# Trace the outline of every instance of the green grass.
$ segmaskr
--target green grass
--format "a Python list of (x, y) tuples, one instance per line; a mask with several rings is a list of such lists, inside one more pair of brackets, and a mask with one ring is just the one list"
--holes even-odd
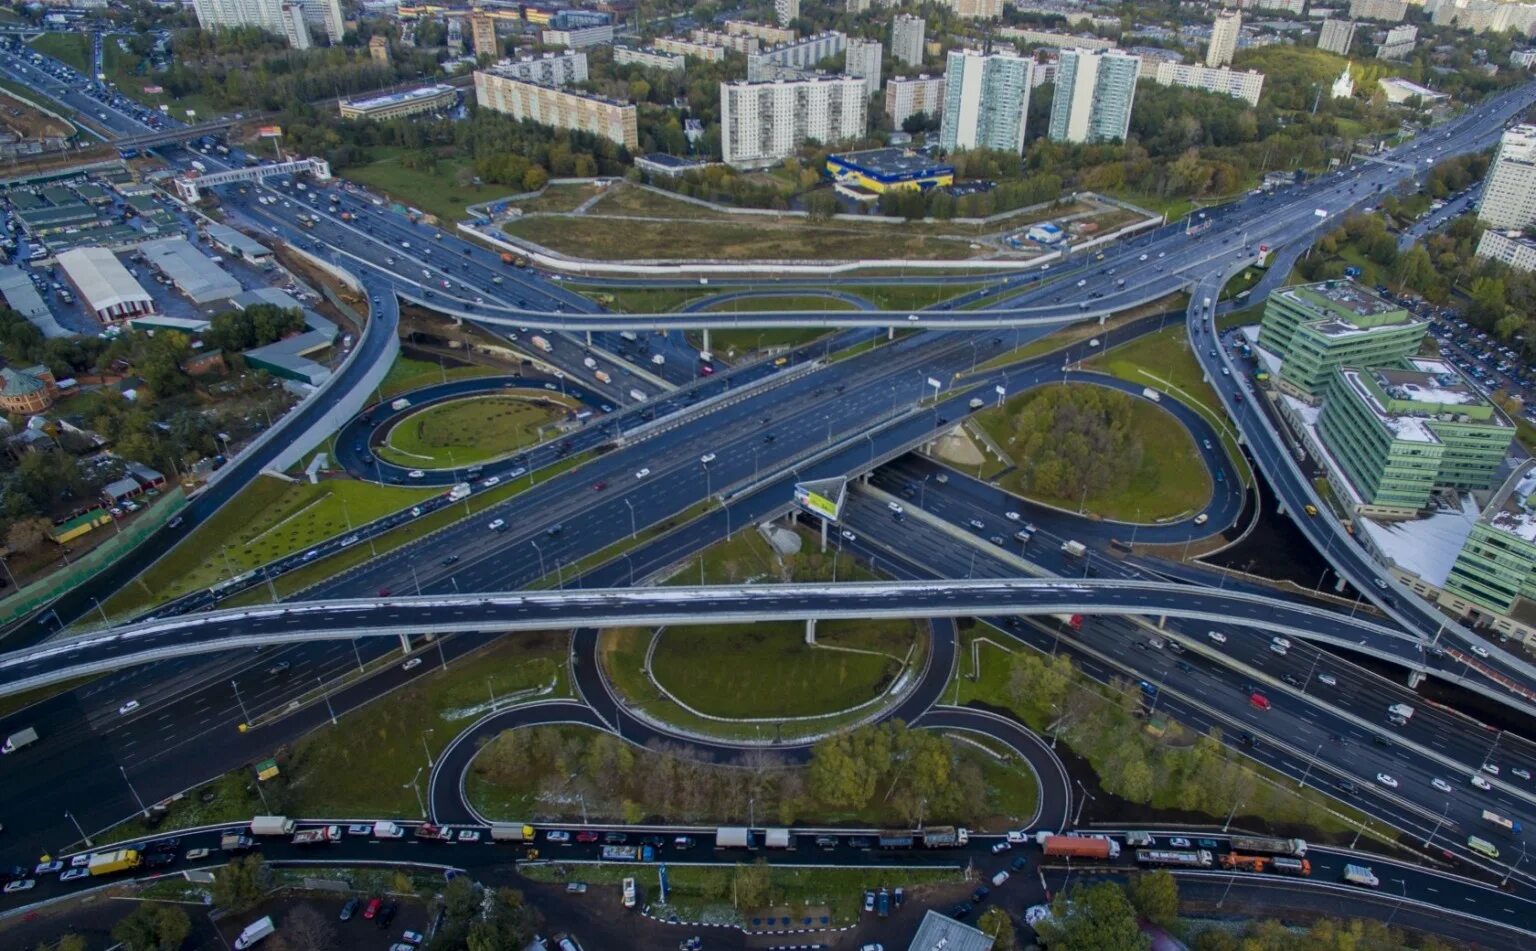
[(82, 33), (64, 32), (48, 32), (37, 37), (31, 44), (34, 50), (46, 56), (52, 57), (82, 73), (87, 73), (90, 69), (90, 41), (88, 36)]
[(388, 462), (424, 468), (442, 468), (468, 465), (503, 456), (539, 441), (544, 427), (566, 415), (566, 409), (541, 393), (537, 397), (500, 395), (471, 397), (433, 405), (404, 419), (389, 430), (385, 445), (376, 447), (377, 454)]
[(470, 162), (459, 158), (439, 158), (432, 168), (408, 168), (404, 163), (406, 149), (375, 147), (369, 150), (370, 161), (365, 164), (348, 166), (340, 173), (347, 179), (380, 191), (399, 203), (422, 210), (448, 222), (457, 221), (468, 217), (467, 206), (498, 198), (506, 194), (507, 186), (458, 184), (460, 172), (470, 173)]
[[(492, 691), (503, 705), (512, 694), (552, 685), (550, 696), (568, 696), (567, 635), (532, 632), (504, 637), (477, 651), (449, 662), (448, 670), (431, 673), (358, 710), (342, 715), (335, 726), (327, 724), (291, 745), (269, 751), (276, 756), (282, 775), (264, 784), (265, 805), (257, 792), (253, 771), (246, 767), (227, 774), (173, 804), (165, 821), (152, 831), (136, 820), (114, 829), (110, 838), (117, 840), (142, 834), (228, 821), (245, 821), (258, 814), (339, 815), (406, 818), (420, 817), (415, 794), (408, 784), (421, 766), (420, 789), (426, 795), (426, 751), (436, 757), (456, 735), (490, 708)], [(436, 662), (435, 648), (423, 653), (429, 664)], [(206, 790), (213, 793), (210, 803), (201, 801)]]
[(913, 311), (929, 308), (938, 303), (956, 298), (975, 291), (986, 285), (979, 284), (915, 285), (896, 284), (891, 285), (849, 286), (848, 291), (867, 300), (881, 310), (898, 311), (902, 310)]
[[(739, 354), (765, 349), (796, 348), (830, 334), (830, 329), (808, 328), (777, 328), (749, 329), (714, 329), (710, 331), (710, 345), (714, 352), (732, 358)], [(702, 333), (693, 330), (688, 336), (690, 341), (702, 348)]]
[(1113, 344), (1115, 330), (1147, 315), (1168, 312), (1168, 325), (1175, 326), (1181, 323), (1184, 310), (1188, 302), (1187, 294), (1178, 293), (1114, 315), (1102, 326), (1095, 320), (1064, 326), (1046, 335), (982, 363), (977, 370), (986, 371), (1007, 366), (1096, 337), (1109, 340)]
[(504, 226), (507, 233), (565, 254), (601, 260), (759, 259), (832, 260), (897, 258), (964, 259), (974, 255), (965, 242), (931, 237), (896, 229), (874, 231), (870, 227), (815, 225), (797, 221), (779, 222), (771, 220), (731, 221), (699, 220), (687, 222), (633, 220), (617, 223), (611, 219), (569, 216), (540, 216), (515, 220)]
[[(789, 867), (770, 865), (764, 870), (767, 878), (767, 901), (759, 908), (737, 908), (732, 905), (738, 877), (756, 874), (756, 870), (727, 866), (669, 865), (667, 872), (669, 902), (660, 907), (684, 920), (726, 921), (740, 924), (758, 912), (796, 913), (799, 909), (828, 915), (836, 927), (858, 922), (865, 889), (904, 887), (910, 900), (916, 898), (915, 890), (968, 881), (960, 868)], [(630, 864), (530, 865), (520, 869), (530, 879), (546, 882), (581, 881), (593, 885), (619, 885), (624, 878), (635, 877), (649, 900), (660, 893), (654, 868)]]
[(505, 375), (505, 371), (483, 366), (475, 365), (446, 368), (431, 362), (399, 356), (391, 367), (377, 391), (378, 399), (389, 400), (397, 395), (448, 381), (489, 376)]
[[(1171, 413), (1144, 400), (1131, 400), (1132, 417), (1144, 449), (1141, 465), (1128, 485), (1107, 493), (1091, 493), (1084, 498), (1048, 497), (1024, 488), (1020, 472), (1010, 470), (1000, 478), (1004, 489), (1076, 512), (1080, 505), (1086, 514), (1123, 521), (1147, 522), (1194, 512), (1203, 507), (1211, 496), (1211, 481), (1198, 449), (1190, 435)], [(973, 419), (997, 445), (1008, 451), (1013, 428), (1012, 417), (1031, 395), (1027, 393), (1010, 398), (1003, 407), (979, 411)]]
[[(1149, 385), (1176, 398), (1200, 412), (1217, 430), (1229, 457), (1243, 475), (1244, 484), (1251, 484), (1251, 478), (1245, 458), (1238, 449), (1235, 434), (1213, 387), (1204, 380), (1201, 367), (1189, 348), (1189, 338), (1180, 320), (1162, 331), (1145, 336), (1086, 361), (1083, 367), (1105, 372), (1138, 385)], [(1202, 344), (1209, 343), (1211, 337), (1202, 335)]]
[(103, 37), (103, 69), (108, 81), (124, 96), (151, 108), (167, 107), (170, 116), (180, 121), (187, 121), (186, 110), (193, 109), (198, 120), (217, 118), (223, 111), (207, 95), (200, 93), (179, 97), (166, 92), (152, 94), (144, 91), (146, 87), (160, 86), (160, 81), (148, 70), (147, 61), (118, 49), (116, 37), (109, 35)]
[(587, 184), (550, 184), (536, 197), (515, 203), (515, 207), (522, 209), (526, 213), (560, 213), (571, 212), (593, 196), (603, 193), (603, 189)]
[(715, 302), (704, 309), (708, 312), (745, 313), (807, 311), (849, 311), (855, 309), (855, 305), (843, 299), (808, 294), (793, 296), (770, 296), (739, 298)]
[[(171, 552), (106, 602), (108, 613), (123, 615), (216, 583), (346, 531), (349, 522), (355, 527), (434, 495), (440, 490), (381, 486), (352, 480), (326, 480), (313, 484), (302, 480), (294, 484), (270, 475), (253, 482)], [(367, 552), (366, 543), (356, 546)]]

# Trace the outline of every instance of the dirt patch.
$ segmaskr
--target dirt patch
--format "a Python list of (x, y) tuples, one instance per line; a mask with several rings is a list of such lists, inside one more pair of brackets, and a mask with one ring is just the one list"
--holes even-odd
[(69, 123), (49, 115), (7, 93), (0, 91), (0, 125), (19, 136), (24, 140), (34, 141), (58, 137), (69, 137), (76, 131)]
[(944, 461), (965, 466), (978, 466), (987, 461), (984, 454), (963, 427), (957, 427), (938, 437), (935, 448), (935, 454)]

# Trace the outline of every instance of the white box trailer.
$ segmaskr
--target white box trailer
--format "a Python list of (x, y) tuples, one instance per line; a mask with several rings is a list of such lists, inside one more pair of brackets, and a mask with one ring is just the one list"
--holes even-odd
[(294, 819), (283, 816), (256, 816), (251, 820), (250, 827), (251, 835), (292, 835), (296, 824)]
[(715, 848), (719, 849), (730, 848), (752, 848), (754, 844), (750, 829), (746, 827), (721, 827), (717, 828)]
[(793, 837), (790, 830), (786, 828), (767, 828), (765, 832), (764, 844), (768, 848), (789, 849), (793, 848)]

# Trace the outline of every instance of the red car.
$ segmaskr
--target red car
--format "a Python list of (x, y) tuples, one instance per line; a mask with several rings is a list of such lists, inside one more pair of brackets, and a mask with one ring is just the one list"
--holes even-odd
[(607, 488), (608, 484), (606, 481), (598, 481), (592, 485), (593, 491), (601, 491)]
[(586, 831), (581, 831), (576, 834), (576, 841), (580, 843), (590, 843), (599, 841), (599, 833), (590, 830)]
[(378, 913), (382, 905), (382, 900), (379, 898), (373, 898), (368, 902), (363, 913), (364, 919), (373, 919)]

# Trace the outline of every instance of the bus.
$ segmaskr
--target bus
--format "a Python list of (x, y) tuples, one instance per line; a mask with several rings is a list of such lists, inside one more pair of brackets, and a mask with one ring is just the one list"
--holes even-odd
[(1497, 859), (1500, 854), (1499, 850), (1491, 843), (1485, 840), (1475, 836), (1469, 836), (1467, 843), (1468, 848), (1485, 856), (1492, 859)]
[(1521, 833), (1522, 827), (1518, 821), (1510, 820), (1485, 809), (1482, 813), (1482, 818), (1487, 821), (1499, 826), (1515, 834)]

